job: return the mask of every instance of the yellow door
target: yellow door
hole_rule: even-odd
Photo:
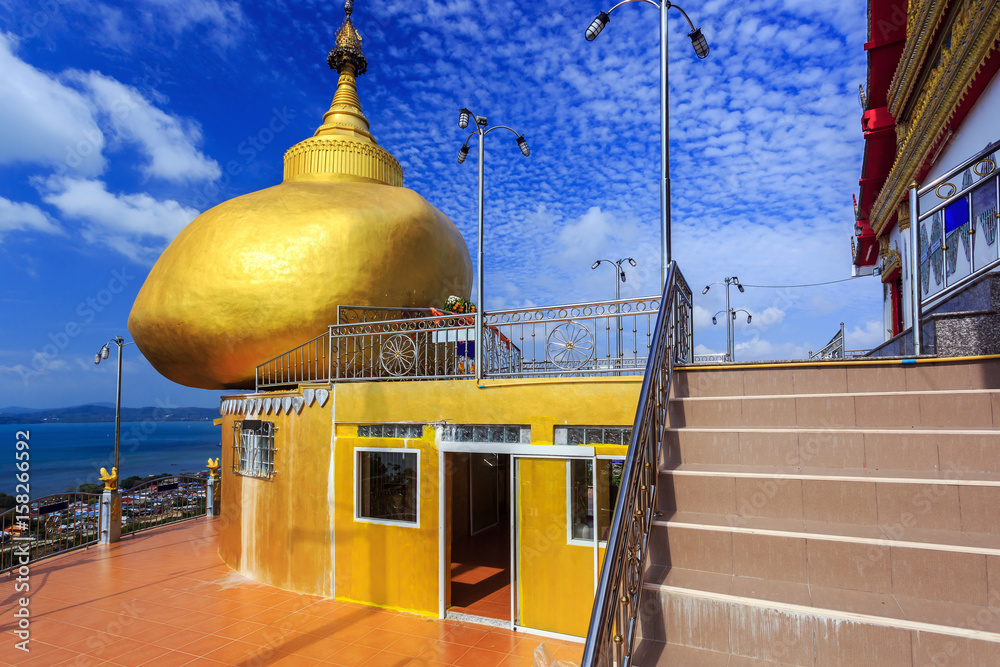
[[[584,467],[594,459],[538,458],[517,457],[515,461],[516,499],[516,561],[517,626],[582,637],[586,635],[594,598],[595,584],[595,551],[597,544],[592,533],[578,521],[574,531],[573,506],[587,502],[588,488],[573,488],[573,461],[581,461]]]

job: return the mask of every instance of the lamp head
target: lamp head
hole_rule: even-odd
[[[457,162],[460,164],[464,163],[469,153],[469,147],[467,144],[461,147]]]
[[[95,354],[95,357],[94,361],[95,365],[99,365],[101,360],[101,353],[99,352]]]
[[[736,284],[738,289],[740,293],[744,293],[745,292],[744,288],[741,284],[737,282]]]
[[[466,108],[462,108],[460,111],[459,126],[461,129],[465,129],[468,127],[471,111]]]
[[[749,324],[750,324],[752,319],[752,316],[749,314],[748,313],[747,322]]]
[[[526,157],[530,156],[530,150],[526,142],[524,135],[517,136],[517,144],[521,151],[524,156]]]
[[[601,264],[601,260],[597,260],[597,262],[596,260],[592,266],[592,269],[596,269]]]
[[[713,316],[712,319],[712,324],[715,325],[717,324],[717,320],[716,316]]]
[[[697,28],[691,33],[689,35],[696,54],[699,59],[703,59],[707,57],[710,50],[707,41],[703,35],[701,29]]]
[[[622,283],[625,283],[626,281],[626,275],[624,271],[621,271],[620,276]]]
[[[609,15],[602,11],[587,29],[585,34],[587,41],[593,41],[603,30],[609,22]]]
[[[109,356],[109,349],[107,345],[106,345],[102,348],[101,353],[102,360],[103,359],[107,359]]]
[[[628,260],[631,266],[634,267],[637,265],[635,260],[634,259],[630,257]]]
[[[708,293],[710,289],[710,285],[707,285],[703,290],[703,295]]]

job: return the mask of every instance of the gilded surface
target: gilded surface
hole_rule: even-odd
[[[283,184],[231,200],[204,213],[181,232],[160,257],[137,296],[128,326],[142,353],[162,375],[181,384],[209,389],[253,387],[255,366],[319,334],[336,321],[337,304],[420,307],[443,304],[450,294],[468,294],[472,284],[472,263],[466,246],[455,224],[411,189],[368,183],[301,182]]]
[[[1000,33],[1000,0],[971,0],[961,5],[952,27],[950,46],[942,50],[939,61],[920,91],[909,117],[905,119],[905,131],[897,132],[898,146],[896,159],[884,186],[873,205],[870,217],[875,234],[882,234],[920,166],[938,143],[956,108],[961,102],[986,58],[996,46]]]
[[[949,2],[945,0],[910,0],[907,14],[906,41],[900,61],[895,72],[887,94],[887,106],[893,118],[898,118],[911,95],[932,44],[932,39],[945,15]]]
[[[375,142],[357,96],[356,77],[365,68],[360,39],[347,17],[341,31],[349,30],[351,39],[333,49],[340,79],[334,99],[315,135],[291,148],[285,155],[285,181],[280,185],[233,199],[203,213],[178,235],[157,261],[135,300],[128,327],[144,356],[165,377],[188,386],[212,389],[253,387],[256,366],[318,335],[335,322],[337,305],[413,307],[442,306],[449,295],[468,295],[472,284],[472,263],[466,244],[454,223],[415,192],[402,187],[402,171],[396,159]]]

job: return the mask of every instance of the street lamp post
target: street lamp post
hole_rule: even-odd
[[[100,364],[101,361],[108,358],[109,354],[109,346],[115,343],[118,347],[116,391],[115,435],[114,445],[114,458],[113,469],[118,469],[119,465],[120,428],[121,396],[122,356],[123,347],[130,344],[135,344],[132,342],[125,342],[123,337],[116,336],[105,344],[95,355],[95,365]]]
[[[606,12],[602,11],[586,30],[585,36],[588,41],[593,41],[608,24],[611,15],[618,7],[631,2],[642,1],[657,8],[660,15],[660,90],[661,171],[660,188],[661,226],[661,283],[665,284],[671,259],[670,213],[671,209],[669,165],[668,88],[668,9],[675,8],[681,12],[689,24],[691,31],[688,35],[699,59],[705,59],[709,53],[709,46],[699,27],[695,28],[686,12],[680,7],[666,0],[623,0]]]
[[[619,360],[618,364],[621,365],[621,358],[623,357],[622,344],[622,332],[620,312],[620,304],[616,304],[620,299],[620,284],[626,282],[626,275],[622,265],[623,262],[627,262],[633,267],[637,266],[635,261],[631,256],[614,261],[607,259],[600,259],[594,262],[592,266],[592,270],[597,268],[603,263],[616,266],[615,281],[615,290],[616,310],[619,314],[617,318],[616,329],[617,356]]]
[[[733,322],[735,319],[735,312],[731,309],[730,302],[730,295],[729,291],[731,286],[736,286],[741,294],[744,292],[744,288],[736,276],[724,278],[724,281],[718,281],[711,283],[704,288],[703,294],[707,294],[712,285],[725,285],[726,289],[726,309],[725,309],[727,325],[727,356],[729,361],[734,361],[734,335]],[[717,324],[716,314],[713,318],[713,324]],[[750,314],[748,313],[748,324],[750,321]]]
[[[468,108],[460,109],[459,128],[467,129],[471,117],[474,121],[475,129],[470,133],[460,151],[458,158],[459,164],[464,163],[469,153],[469,141],[474,135],[478,135],[478,228],[476,282],[475,343],[474,360],[476,381],[482,380],[484,291],[484,275],[483,271],[484,255],[483,237],[484,233],[484,143],[486,135],[497,129],[505,129],[510,131],[517,137],[516,142],[523,155],[528,158],[530,152],[523,134],[519,134],[510,127],[500,125],[487,129],[488,122],[486,117],[473,114]]]

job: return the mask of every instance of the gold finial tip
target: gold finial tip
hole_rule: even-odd
[[[344,10],[348,17],[350,16],[353,10],[354,0],[345,0]]]

